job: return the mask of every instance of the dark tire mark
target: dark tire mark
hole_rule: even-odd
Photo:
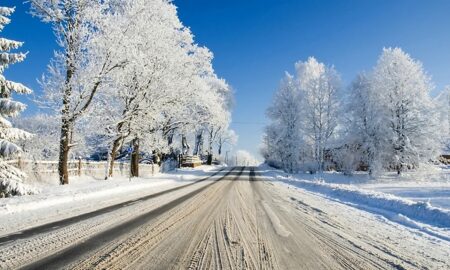
[[[145,201],[182,189],[189,187],[196,184],[207,180],[213,177],[223,171],[225,169],[222,169],[209,176],[200,179],[188,184],[169,189],[142,197],[135,199],[130,200],[117,204],[105,207],[94,211],[79,215],[68,218],[45,224],[35,227],[23,230],[4,236],[0,237],[0,246],[16,240],[24,239],[32,237],[32,236],[48,232],[54,230],[58,228],[67,226],[89,219],[93,217],[112,212],[123,207],[136,203]]]
[[[196,195],[229,176],[235,168],[234,168],[216,181],[182,196],[172,201],[149,212],[143,214],[123,223],[95,235],[81,243],[73,245],[59,252],[23,267],[20,269],[60,269],[88,253],[126,234],[142,225],[174,208],[180,204]],[[242,169],[238,174],[238,175],[242,175]],[[198,181],[203,181],[209,178],[207,178]]]

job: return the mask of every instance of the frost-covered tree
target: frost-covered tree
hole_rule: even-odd
[[[91,107],[92,102],[103,83],[108,79],[112,72],[121,67],[127,61],[121,57],[123,52],[127,47],[123,33],[127,31],[127,28],[120,28],[121,24],[116,23],[120,19],[116,16],[117,6],[117,1],[67,0],[30,0],[31,6],[31,13],[42,20],[52,25],[60,50],[56,52],[54,58],[49,66],[47,75],[43,78],[42,83],[45,92],[44,99],[61,115],[61,127],[59,144],[59,163],[58,167],[60,184],[69,184],[68,162],[70,150],[78,143],[73,140],[74,131],[77,122]]]
[[[358,75],[352,84],[345,103],[341,102],[339,74],[332,67],[328,67],[312,58],[296,64],[297,77],[293,81],[298,93],[297,97],[287,97],[286,101],[289,105],[279,105],[277,100],[283,89],[279,90],[270,111],[269,117],[273,121],[267,128],[263,140],[262,154],[268,163],[281,167],[289,171],[295,162],[290,158],[295,154],[299,167],[309,171],[322,170],[326,159],[334,162],[338,169],[349,172],[361,167],[367,166],[370,172],[382,170],[395,170],[400,174],[404,169],[416,168],[422,163],[434,160],[448,137],[448,99],[444,92],[438,99],[442,102],[436,102],[430,97],[431,83],[420,62],[415,60],[398,48],[384,49],[372,73]],[[296,144],[286,137],[288,127],[297,121],[293,117],[286,121],[279,121],[280,117],[275,114],[292,112],[293,104],[298,104],[298,112],[287,115],[299,115],[298,133],[301,139],[295,139]],[[316,166],[307,166],[310,159],[315,160]]]
[[[300,169],[312,172],[324,170],[325,160],[325,151],[329,149],[331,140],[335,133],[339,117],[339,99],[340,79],[335,69],[318,62],[315,58],[310,57],[306,62],[296,62],[296,77],[287,74],[275,96],[273,103],[268,110],[268,116],[272,121],[266,129],[264,140],[265,144],[262,153],[268,163],[281,167],[286,171],[293,172]]]
[[[212,67],[212,53],[205,48],[193,46],[191,52],[188,52],[190,60],[184,64],[183,72],[179,76],[180,83],[185,81],[182,93],[182,99],[177,111],[173,111],[170,118],[172,125],[172,130],[176,129],[182,140],[182,145],[188,146],[187,141],[193,131],[192,137],[194,138],[194,154],[203,154],[205,148],[210,156],[208,160],[212,160],[212,148],[217,138],[217,134],[222,130],[227,129],[231,118],[232,92],[226,81],[217,77]],[[187,148],[183,146],[182,153],[187,153]],[[209,144],[204,145],[205,141]]]
[[[122,147],[133,142],[135,151],[139,145],[143,145],[150,152],[158,151],[176,152],[180,145],[185,147],[194,130],[201,130],[204,134],[212,130],[214,135],[218,130],[226,128],[229,122],[230,98],[231,92],[225,81],[217,77],[212,67],[212,53],[206,48],[200,47],[194,43],[193,35],[188,28],[184,27],[177,15],[176,8],[171,2],[160,0],[151,1],[138,0],[122,2],[121,8],[117,13],[114,23],[118,29],[128,29],[121,34],[126,41],[126,48],[120,56],[128,61],[119,71],[108,76],[108,81],[99,86],[100,92],[94,99],[93,111],[89,116],[94,125],[100,123],[97,137],[104,137],[108,146],[108,166],[106,175],[107,179],[112,176],[115,158]],[[178,145],[173,141],[177,135],[184,141]],[[162,145],[160,140],[167,137],[167,145]]]
[[[302,118],[302,106],[300,92],[292,76],[286,73],[285,77],[282,81],[280,87],[276,93],[271,106],[267,109],[267,115],[272,122],[266,129],[265,138],[267,144],[264,155],[266,159],[270,163],[277,163],[285,170],[289,172],[294,172],[298,170],[301,157],[303,143],[302,132],[303,127]]]
[[[48,72],[42,79],[44,105],[50,105],[61,118],[59,146],[59,172],[61,184],[68,184],[67,160],[77,151],[77,145],[82,145],[87,151],[108,152],[107,178],[112,176],[114,161],[123,146],[133,144],[133,171],[138,171],[139,149],[142,144],[148,152],[166,151],[172,154],[188,153],[190,140],[195,129],[209,135],[209,153],[220,130],[227,130],[230,120],[230,109],[231,91],[227,83],[216,75],[212,66],[212,54],[208,49],[195,44],[193,34],[179,20],[175,6],[168,0],[99,1],[87,0],[31,0],[32,13],[53,26],[60,48],[49,66]],[[161,144],[165,137],[167,145]]]
[[[343,166],[347,167],[347,171],[354,170],[360,165],[367,165],[369,172],[378,171],[382,168],[382,161],[385,147],[387,143],[385,133],[386,135],[385,127],[382,123],[379,112],[379,105],[376,98],[376,92],[374,92],[371,75],[363,73],[358,75],[351,85],[346,110],[348,117],[347,127],[348,129],[346,135],[341,141],[342,146],[337,150],[340,158],[346,161],[339,161]],[[351,156],[346,156],[343,152],[345,152]],[[355,159],[355,157],[359,157],[359,160]],[[345,166],[343,162],[348,162]]]
[[[59,136],[59,123],[58,119],[55,115],[41,114],[37,114],[35,115],[26,117],[16,118],[13,122],[16,126],[33,134],[33,137],[21,140],[18,143],[27,157],[36,160],[56,160],[58,157],[58,153],[59,149],[57,144]]]
[[[15,117],[27,107],[19,102],[12,99],[14,93],[19,94],[30,94],[31,90],[22,84],[7,80],[4,76],[5,69],[10,65],[21,62],[25,59],[27,54],[10,52],[21,47],[23,43],[3,38],[0,38],[0,196],[19,195],[30,193],[33,190],[28,188],[23,184],[25,174],[4,162],[4,158],[20,151],[20,147],[15,142],[19,140],[28,138],[31,134],[14,127],[6,118]],[[14,8],[0,7],[0,33],[6,24],[10,23],[9,16],[14,12]]]
[[[444,90],[439,93],[437,97],[434,98],[435,104],[437,105],[440,117],[439,116],[440,124],[440,130],[442,146],[442,153],[450,153],[450,88],[448,85]]]
[[[206,128],[208,132],[208,164],[212,163],[213,155],[213,148],[214,144],[220,140],[220,136],[224,134],[228,131],[229,124],[231,119],[232,93],[229,86],[225,81],[214,76],[209,78],[208,79],[208,87],[211,92],[210,97],[212,97],[208,99],[210,105],[209,108],[209,114],[210,116],[207,121]],[[221,149],[218,151],[221,152]]]
[[[229,160],[229,164],[227,165],[234,166],[257,166],[261,163],[257,158],[247,151],[243,150],[238,150],[232,156]]]
[[[352,147],[361,154],[361,163],[367,165],[370,172],[379,171],[383,169],[390,170],[396,170],[399,174],[404,170],[418,167],[423,162],[427,162],[437,157],[437,152],[441,148],[442,134],[437,128],[439,120],[436,103],[429,97],[432,86],[429,78],[424,71],[421,63],[415,60],[398,48],[384,49],[372,73],[358,76],[350,88],[349,105],[346,110],[350,114],[347,136],[343,147]]]
[[[303,126],[302,130],[305,138],[305,143],[313,148],[313,158],[317,165],[316,169],[320,172],[323,171],[325,162],[325,151],[330,149],[330,141],[335,133],[338,124],[340,112],[339,90],[341,85],[340,78],[334,67],[319,63],[315,58],[311,57],[305,62],[299,62],[295,65],[297,73],[297,82],[302,98],[301,104],[303,112]]]
[[[238,140],[238,136],[233,129],[221,129],[217,134],[217,139],[216,143],[217,147],[217,152],[220,157],[222,154],[223,149],[225,145],[229,145],[232,146],[236,144]]]
[[[436,108],[430,96],[432,85],[420,62],[413,59],[399,48],[384,49],[373,72],[371,81],[374,97],[374,102],[378,107],[377,111],[379,116],[384,136],[381,142],[387,142],[384,150],[385,166],[396,170],[399,174],[404,170],[410,168],[416,168],[419,164],[436,158],[437,151],[440,147],[439,134],[437,130],[437,119]]]

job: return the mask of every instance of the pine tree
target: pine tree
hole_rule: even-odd
[[[13,128],[11,123],[6,118],[16,116],[25,109],[25,105],[19,102],[12,100],[12,93],[23,94],[27,94],[32,93],[30,89],[19,83],[13,82],[6,79],[3,74],[5,69],[10,65],[23,61],[27,55],[23,53],[14,53],[10,51],[20,48],[23,43],[3,38],[0,38],[0,196],[19,195],[23,195],[31,192],[31,189],[27,188],[23,183],[25,176],[21,171],[4,162],[4,158],[20,151],[20,148],[13,142],[30,136],[30,134],[17,128]],[[0,33],[3,29],[10,22],[9,16],[14,12],[14,8],[0,7]]]

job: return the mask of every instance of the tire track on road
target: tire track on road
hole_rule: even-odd
[[[271,192],[270,188],[265,188],[270,184],[263,181],[259,181],[254,170],[252,170],[250,179],[259,202],[261,215],[259,216],[261,224],[266,224],[262,233],[271,246],[276,257],[280,269],[356,269],[384,269],[395,268],[396,266],[376,256],[370,251],[358,248],[336,234],[334,230],[321,225],[321,221],[314,215],[308,212],[296,211],[298,209],[286,210],[289,205],[283,202],[289,200],[289,198],[280,198]],[[299,204],[298,207],[307,207],[307,206]],[[285,233],[286,229],[290,234]]]
[[[225,169],[222,169],[210,175],[200,179],[188,184],[172,188],[131,200],[109,206],[93,211],[79,215],[68,218],[45,224],[13,233],[5,235],[0,237],[0,246],[4,245],[8,243],[22,239],[29,238],[36,235],[44,233],[49,232],[56,229],[74,224],[100,215],[109,213],[132,204],[146,201],[163,195],[189,187],[196,184],[207,180],[221,173]]]
[[[150,211],[133,218],[118,225],[96,234],[90,237],[82,242],[68,247],[60,251],[23,267],[21,269],[59,269],[87,253],[92,251],[109,242],[121,236],[166,212],[199,193],[223,179],[232,173],[234,169],[232,169],[215,181],[188,193],[170,202]],[[185,187],[187,186],[183,186],[157,193],[159,196]],[[191,186],[196,183],[209,179],[213,176],[211,176],[199,180],[188,185]],[[154,195],[146,196],[147,200],[154,198],[156,194],[152,194]],[[142,202],[145,200],[136,199],[132,202]]]
[[[201,206],[207,206],[211,198],[220,196],[222,191],[233,184],[234,179],[238,178],[241,172],[237,172],[237,175],[229,184],[226,178],[214,185],[192,197],[190,199],[159,216],[154,223],[147,223],[135,230],[130,232],[122,237],[105,245],[91,253],[87,254],[85,258],[81,258],[81,262],[75,262],[68,268],[81,269],[144,269],[149,268],[146,262],[146,255],[154,252],[154,248],[161,248],[161,243],[176,232],[179,227],[185,225],[187,220],[192,220],[192,218],[199,210]],[[172,253],[176,246],[182,244],[181,238],[176,241],[172,242],[169,248]],[[167,269],[153,262],[151,269]],[[158,253],[158,258],[164,257],[165,253]],[[189,232],[196,235],[193,227]],[[170,258],[178,254],[175,252]],[[214,204],[209,206],[214,209]]]

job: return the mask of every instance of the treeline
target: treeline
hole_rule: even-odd
[[[189,153],[212,155],[214,146],[221,150],[223,144],[233,139],[234,133],[229,130],[233,93],[226,81],[215,74],[212,64],[213,54],[207,48],[197,45],[190,30],[179,20],[175,6],[168,0],[99,1],[85,0],[30,0],[31,14],[52,26],[59,47],[40,81],[44,93],[38,97],[38,104],[46,113],[14,121],[19,126],[35,136],[16,143],[35,159],[58,159],[60,184],[69,184],[68,159],[89,156],[95,153],[105,153],[109,165],[105,173],[107,178],[112,177],[114,161],[126,147],[132,149],[132,156],[138,159],[141,152],[151,153],[166,157]]]
[[[286,73],[267,113],[270,122],[265,131],[262,153],[267,163],[290,172],[304,171],[313,173],[328,170],[337,170],[349,173],[358,170],[366,170],[370,172],[393,171],[400,173],[405,170],[417,168],[420,164],[435,161],[448,142],[449,134],[449,107],[448,90],[443,91],[439,99],[433,99],[430,95],[434,85],[424,70],[421,63],[413,59],[399,48],[384,49],[375,66],[371,72],[359,74],[348,88],[344,88],[339,75],[333,66],[328,66],[311,57],[306,62],[298,62],[295,66],[295,76]]]

